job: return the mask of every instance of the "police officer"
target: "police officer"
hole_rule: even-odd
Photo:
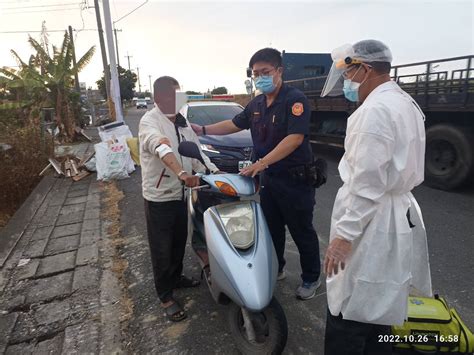
[[[315,189],[308,181],[306,168],[312,161],[312,153],[309,140],[310,120],[310,109],[308,101],[302,92],[283,83],[282,76],[283,71],[281,52],[271,48],[265,48],[256,52],[250,60],[249,66],[252,70],[256,88],[263,94],[256,97],[245,107],[244,111],[231,119],[207,126],[191,125],[198,135],[222,135],[234,133],[246,129],[251,129],[256,161],[240,173],[252,177],[264,171],[262,188],[260,194],[262,208],[273,239],[279,263],[278,279],[283,280],[286,276],[284,269],[285,225],[287,226],[299,251],[302,271],[302,283],[296,290],[296,297],[306,300],[314,297],[316,290],[320,285],[320,262],[318,238],[312,223],[315,200]]]

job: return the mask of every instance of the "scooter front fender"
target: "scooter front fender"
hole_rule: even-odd
[[[255,238],[255,243],[247,250],[236,249],[231,242],[216,207],[209,208],[204,214],[205,235],[208,248],[211,277],[211,292],[216,300],[223,293],[235,303],[252,311],[262,311],[271,301],[275,287],[278,270],[278,263],[272,240],[260,205],[254,201],[250,201],[253,212],[253,218]],[[249,200],[241,203],[248,204]]]

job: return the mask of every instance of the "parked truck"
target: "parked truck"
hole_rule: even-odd
[[[425,182],[435,188],[450,190],[472,182],[474,173],[474,55],[464,56],[392,66],[391,78],[416,100],[426,115],[426,145]],[[312,120],[311,143],[343,147],[347,118],[358,107],[341,96],[320,98],[320,95],[332,63],[330,54],[283,53],[284,77],[285,82],[303,91],[310,100],[312,107]]]

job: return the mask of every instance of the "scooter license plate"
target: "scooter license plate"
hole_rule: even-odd
[[[246,161],[239,161],[238,166],[238,168],[239,172],[246,168],[247,167],[251,165],[252,165],[252,161],[248,160],[244,160]]]

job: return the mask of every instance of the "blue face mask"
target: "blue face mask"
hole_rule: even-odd
[[[359,88],[361,84],[362,83],[353,82],[353,81],[349,79],[345,79],[344,81],[343,90],[345,97],[350,101],[354,102],[358,102],[359,100]]]
[[[267,76],[260,76],[255,79],[255,87],[264,94],[268,94],[274,91],[275,90],[275,86],[273,82],[273,76],[269,75],[265,75]]]

